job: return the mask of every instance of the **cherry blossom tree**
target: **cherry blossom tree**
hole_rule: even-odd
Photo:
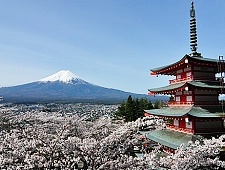
[[[61,116],[61,114],[56,113],[34,112],[28,112],[30,113],[12,114],[6,114],[1,116],[4,117],[4,122],[9,126],[1,126],[0,143],[1,143],[0,148],[0,165],[1,169],[7,168],[16,169],[35,169],[39,168],[56,169],[67,169],[76,168],[79,161],[83,161],[86,166],[90,169],[98,169],[103,165],[118,159],[127,152],[131,145],[135,144],[136,140],[136,134],[138,130],[137,124],[133,123],[121,124],[113,123],[111,119],[99,119],[94,122],[84,121],[79,117],[75,115],[69,116]]]
[[[217,169],[218,167],[225,168],[225,162],[220,160],[218,155],[220,154],[221,148],[225,147],[225,135],[223,135],[218,138],[206,139],[202,140],[201,142],[199,141],[191,142],[191,140],[186,148],[182,144],[175,153],[176,154],[171,154],[166,157],[161,157],[160,162],[160,166],[168,168],[169,166],[170,168],[179,170],[180,169]]]
[[[190,169],[200,169],[224,167],[224,162],[219,159],[218,155],[221,148],[225,146],[224,141],[224,135],[216,139],[204,140],[200,142],[190,142],[187,147],[182,146],[173,154],[166,155],[162,150],[160,145],[149,153],[143,151],[141,158],[135,157],[132,146],[140,144],[139,137],[140,137],[139,130],[149,129],[147,130],[161,129],[165,127],[164,121],[156,117],[150,117],[139,119],[133,122],[123,123],[107,118],[101,118],[94,121],[85,121],[83,118],[76,115],[62,115],[61,112],[43,112],[35,110],[17,113],[12,110],[7,111],[0,111],[0,169],[61,169],[65,170],[82,168],[85,169],[102,170],[107,169],[111,170],[118,169]]]

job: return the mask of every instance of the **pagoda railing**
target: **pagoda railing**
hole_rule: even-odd
[[[190,128],[181,128],[177,126],[169,124],[166,124],[166,128],[172,130],[185,133],[192,134],[194,133],[194,130]]]
[[[193,80],[192,76],[184,78],[169,80],[170,85],[171,84],[175,84],[178,83],[185,82]]]
[[[173,106],[177,105],[182,106],[189,106],[194,104],[194,102],[190,101],[185,102],[171,101],[169,103],[168,101],[168,106]]]
[[[175,101],[170,101],[169,103],[168,101],[168,106],[177,106],[177,105],[181,106],[185,106],[198,105],[219,105],[219,102],[217,101],[194,101],[196,102],[192,101],[183,102]]]
[[[169,83],[172,84],[180,83],[194,80],[201,80],[214,81],[218,81],[221,79],[218,77],[213,77],[199,76],[195,77],[197,76],[193,77],[195,76],[187,76],[189,77],[181,78],[177,79],[169,80]]]

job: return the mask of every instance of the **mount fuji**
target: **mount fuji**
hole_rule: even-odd
[[[91,84],[83,80],[68,70],[63,70],[61,71],[60,71],[52,75],[47,77],[40,80],[40,82],[46,82],[44,83],[51,82],[57,82],[57,81],[67,84]]]
[[[145,95],[131,93],[115,89],[107,88],[92,84],[80,78],[71,72],[67,70],[62,70],[52,75],[35,82],[30,83],[21,85],[8,87],[4,87],[0,88],[0,95],[4,97],[4,101],[9,102],[23,103],[30,102],[98,102],[117,103],[127,99],[130,94],[133,97],[139,97],[137,98],[145,97],[149,98],[149,96]]]

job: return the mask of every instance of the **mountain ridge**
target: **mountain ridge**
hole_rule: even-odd
[[[67,70],[63,70],[54,74],[42,79],[41,80],[25,84],[9,87],[4,87],[0,88],[0,95],[4,97],[4,100],[8,102],[20,102],[24,103],[29,102],[57,102],[55,101],[64,102],[95,102],[106,101],[114,103],[118,103],[126,100],[129,95],[135,98],[140,98],[144,97],[153,99],[154,97],[142,94],[137,94],[116,89],[103,87],[90,83],[80,78],[71,72]]]

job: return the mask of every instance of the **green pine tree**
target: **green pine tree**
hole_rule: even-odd
[[[126,106],[125,117],[125,121],[128,122],[133,120],[134,118],[134,113],[135,115],[134,110],[134,102],[131,96],[130,94],[127,100]]]
[[[144,110],[153,109],[153,107],[152,102],[145,98],[141,98],[140,100],[137,98],[133,100],[131,96],[129,96],[126,102],[122,102],[120,106],[119,105],[118,110],[115,115],[116,118],[121,118],[125,120],[126,122],[133,121],[134,121],[139,118],[144,116]]]

